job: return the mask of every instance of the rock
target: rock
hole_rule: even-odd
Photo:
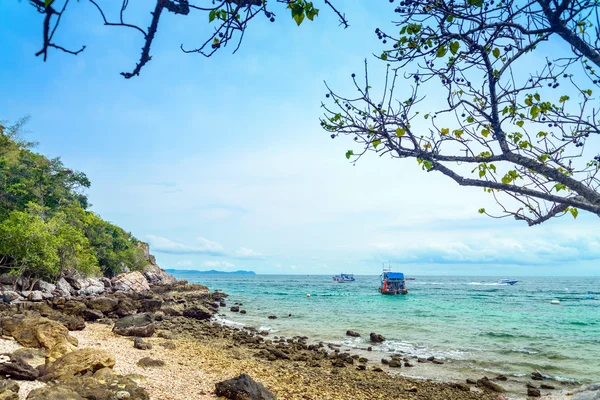
[[[57,286],[55,290],[60,297],[69,297],[70,299],[71,294],[74,294],[74,290],[67,280],[64,278],[60,278],[57,282],[55,286]]]
[[[435,357],[433,356],[431,356],[425,359],[428,361],[433,362],[435,359]]]
[[[129,392],[125,391],[120,391],[116,393],[116,397],[118,400],[127,399],[131,398],[131,394]]]
[[[385,341],[385,337],[382,336],[382,335],[375,333],[370,333],[370,338],[371,342],[380,343],[384,341]]]
[[[15,291],[5,289],[5,290],[2,291],[3,300],[8,303],[10,303],[21,298],[21,295]]]
[[[449,383],[450,386],[463,391],[470,392],[470,388],[467,384],[461,383]]]
[[[498,393],[503,393],[505,390],[500,386],[490,381],[487,377],[484,377],[478,380],[477,381],[477,385],[479,386]]]
[[[531,397],[541,397],[541,393],[539,389],[532,388],[528,388],[527,393],[528,396]]]
[[[70,315],[81,316],[83,313],[87,308],[86,304],[80,301],[70,300],[69,300],[64,303],[63,313],[66,314]]]
[[[143,273],[146,279],[151,286],[158,286],[175,284],[177,282],[176,278],[162,269],[156,265],[151,265],[145,268]]]
[[[536,385],[530,382],[527,382],[526,385],[527,388],[532,388],[536,389],[537,387]]]
[[[41,365],[45,364],[46,359],[46,350],[42,349],[20,348],[22,349],[15,350],[12,355],[20,358],[27,362],[30,365],[35,368]]]
[[[389,362],[389,366],[393,368],[400,368],[402,365],[400,361],[395,359],[393,359]]]
[[[113,311],[117,306],[119,302],[115,299],[110,297],[102,296],[91,298],[88,303],[89,308],[93,310],[97,310],[103,313],[107,313]]]
[[[543,375],[538,371],[534,371],[531,375],[531,379],[540,381],[545,379],[544,378]]]
[[[33,380],[37,379],[39,374],[37,370],[23,360],[22,358],[12,354],[5,353],[0,355],[0,376],[21,380]]]
[[[47,382],[53,380],[65,380],[80,374],[93,373],[103,368],[112,368],[115,364],[115,358],[109,353],[101,349],[85,348],[84,349],[76,350],[69,353],[48,364],[43,370],[43,374],[40,380]]]
[[[383,372],[383,369],[379,367],[374,367],[373,366],[372,371],[377,372]]]
[[[231,312],[239,312],[239,306],[232,306],[230,309]]]
[[[407,367],[414,367],[414,365],[407,361],[405,363],[404,361],[404,366]]]
[[[349,329],[346,333],[347,336],[356,337],[360,337],[360,334],[358,332],[350,330]]]
[[[155,312],[159,311],[163,304],[163,300],[162,300],[158,298],[153,298],[151,299],[146,299],[142,301],[142,309],[146,312]]]
[[[541,389],[548,390],[554,390],[557,388],[553,386],[548,384],[541,384],[540,387]]]
[[[52,385],[54,386],[50,386],[37,389],[30,392],[26,400],[84,400],[78,393],[70,389],[60,386]]]
[[[138,311],[138,306],[135,302],[130,299],[126,298],[124,298],[119,300],[116,311],[117,315],[121,317],[132,315],[137,313]]]
[[[408,387],[407,391],[413,393],[414,393],[418,392],[418,388],[415,386],[413,386],[409,388]]]
[[[93,376],[76,377],[65,382],[60,383],[61,386],[72,390],[78,393],[82,398],[90,400],[110,400],[121,399],[144,400],[149,400],[149,396],[145,390],[141,388],[130,378],[115,374],[108,368],[103,368],[94,373]]]
[[[0,380],[0,399],[5,400],[19,400],[18,394],[20,389],[19,385],[15,382],[9,379],[7,380]]]
[[[151,314],[144,313],[124,317],[118,320],[113,327],[113,332],[120,335],[125,336],[150,337],[154,334],[156,327],[153,321]]]
[[[85,329],[85,324],[82,318],[71,315],[64,314],[62,313],[54,312],[47,316],[50,319],[58,322],[65,326],[69,331],[79,331]]]
[[[367,351],[372,351],[372,347],[370,345],[368,348],[367,346]]]
[[[165,365],[165,362],[161,360],[155,359],[153,359],[149,357],[145,357],[141,359],[140,359],[136,364],[141,367],[161,367]]]
[[[390,361],[390,360],[384,358],[382,359],[381,360],[382,364],[387,365],[389,365]]]
[[[224,301],[220,301],[219,304],[220,307],[226,307],[226,303]]]
[[[183,312],[183,316],[187,318],[192,318],[198,320],[206,320],[211,318],[212,314],[209,310],[204,307],[200,306],[193,306],[195,307],[186,308]]]
[[[357,367],[357,370],[366,370],[366,365],[360,364],[362,365],[358,365]]]
[[[143,339],[136,337],[134,339],[134,348],[142,350],[147,350],[152,349],[152,344],[148,342],[145,342]]]
[[[44,299],[43,292],[38,290],[34,290],[29,293],[28,298],[29,301],[33,301],[37,302],[45,300]]]
[[[431,361],[433,362],[432,363],[440,365],[444,364],[444,362],[440,360],[435,359]]]
[[[477,384],[477,381],[475,379],[467,378],[466,381],[469,384]]]
[[[156,335],[160,338],[162,338],[171,340],[175,338],[175,337],[171,332],[167,331],[161,331]]]
[[[241,311],[240,309],[240,314],[245,314],[248,312],[246,310],[242,309]]]
[[[175,343],[169,341],[165,342],[162,342],[158,344],[166,349],[170,350],[174,350],[177,348],[175,344]]]
[[[69,331],[64,325],[46,318],[27,318],[19,319],[13,318],[13,328],[10,334],[20,344],[25,347],[38,348],[42,347],[49,351],[47,355],[48,359],[52,361],[73,350],[77,344],[77,339],[69,335]]]
[[[268,315],[268,319],[277,319],[277,316],[273,315],[269,316]]]
[[[265,388],[262,384],[255,381],[249,376],[246,374],[242,374],[237,377],[232,379],[216,383],[215,387],[216,391],[215,392],[217,396],[221,396],[231,400],[274,400],[275,396]]]
[[[83,317],[85,321],[96,321],[100,319],[104,318],[104,316],[102,312],[97,310],[86,309],[83,313]]]
[[[42,280],[38,280],[33,286],[34,290],[38,290],[43,292],[50,293],[54,292],[56,289],[56,285]]]
[[[109,279],[105,277],[101,277],[100,280],[106,289],[110,288],[112,287],[112,283],[111,283],[110,279]]]
[[[503,375],[500,375],[495,378],[495,379],[499,381],[507,381],[508,379],[507,377]]]
[[[142,273],[135,271],[133,272],[123,273],[112,279],[112,286],[115,291],[121,291],[139,293],[146,293],[151,290],[148,282]]]

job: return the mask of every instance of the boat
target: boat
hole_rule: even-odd
[[[406,289],[405,278],[403,272],[395,272],[391,271],[391,267],[386,269],[384,266],[381,276],[381,284],[378,291],[382,294],[391,295],[404,294],[408,294],[408,290]]]
[[[334,281],[342,283],[343,282],[354,282],[355,280],[353,274],[348,274],[342,273],[339,275],[335,275],[333,278]]]
[[[513,285],[517,283],[518,281],[519,280],[501,279],[503,280],[498,280],[497,283],[501,285]]]

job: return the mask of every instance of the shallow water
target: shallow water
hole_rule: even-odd
[[[204,284],[212,290],[221,290],[231,295],[226,303],[242,302],[247,314],[232,313],[226,308],[226,319],[271,331],[283,336],[306,335],[316,339],[339,343],[351,347],[366,348],[369,332],[378,332],[388,339],[374,348],[373,358],[377,351],[400,352],[421,357],[433,356],[445,360],[452,369],[449,376],[457,378],[485,373],[500,373],[517,377],[528,375],[535,369],[557,380],[585,383],[599,380],[600,372],[600,278],[540,277],[523,278],[514,286],[495,284],[497,280],[506,277],[451,277],[417,276],[415,281],[408,281],[409,296],[382,296],[377,291],[379,276],[356,276],[356,283],[334,283],[330,276],[236,275],[210,275],[176,274],[177,278]],[[349,329],[361,332],[362,338],[348,338],[344,333]],[[429,376],[423,365],[411,374]],[[561,300],[559,305],[550,304],[553,299]],[[268,315],[277,315],[277,320],[268,319]]]

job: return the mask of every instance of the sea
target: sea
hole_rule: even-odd
[[[208,275],[177,273],[176,277],[230,294],[219,318],[222,323],[251,326],[269,331],[271,336],[309,336],[311,340],[337,344],[367,356],[375,362],[392,353],[399,353],[409,357],[425,358],[433,356],[445,365],[415,363],[415,368],[402,368],[397,373],[413,377],[447,381],[504,374],[516,387],[522,387],[534,370],[561,384],[583,384],[600,382],[600,277],[520,277],[516,285],[501,285],[496,282],[504,277],[457,276],[415,276],[415,280],[407,282],[409,295],[385,296],[378,293],[379,276],[355,276],[356,282],[339,283],[324,275]],[[387,341],[374,345],[368,341],[371,331],[383,335]],[[231,312],[228,307],[240,302],[246,314]],[[346,337],[347,329],[361,333],[359,338]],[[551,300],[558,300],[560,304],[552,304]],[[372,345],[372,351],[365,350]]]

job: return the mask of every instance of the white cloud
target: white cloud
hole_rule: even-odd
[[[199,243],[196,245],[189,245],[181,243],[162,237],[151,234],[147,236],[152,251],[163,253],[176,254],[197,254],[220,255],[224,255],[223,247],[219,243],[211,241],[201,237],[199,237],[195,240]]]
[[[184,260],[177,262],[177,265],[180,266],[189,266],[193,265],[192,261],[190,260]]]
[[[249,258],[262,258],[263,254],[256,252],[253,250],[248,248],[242,247],[236,251],[235,254],[236,257],[244,259]]]
[[[207,267],[222,267],[231,268],[235,266],[235,265],[226,261],[205,261],[201,264]]]

